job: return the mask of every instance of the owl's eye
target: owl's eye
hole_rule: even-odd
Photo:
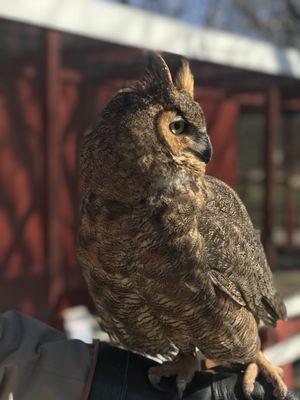
[[[181,118],[176,119],[172,122],[169,124],[169,128],[171,132],[175,135],[179,135],[183,133],[185,130],[187,125],[185,121],[180,117]]]

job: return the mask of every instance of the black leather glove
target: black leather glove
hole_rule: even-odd
[[[239,371],[219,369],[213,372],[203,371],[195,374],[195,376],[190,386],[186,390],[184,399],[193,400],[238,400],[242,399],[263,400],[269,400],[274,399],[273,392],[273,388],[271,384],[267,382],[263,376],[259,375],[255,383],[254,390],[250,398],[244,395],[242,387],[243,373]],[[296,399],[290,392],[287,400]],[[204,387],[204,381],[207,379],[206,385]]]
[[[136,354],[114,347],[105,343],[101,343],[97,364],[89,397],[89,400],[172,400],[176,398],[176,388],[174,378],[163,379],[161,383],[161,392],[153,388],[148,379],[148,371],[151,366],[156,365],[154,361]],[[185,391],[184,396],[184,400],[247,400],[243,393],[242,386],[242,372],[216,369],[214,372],[207,371],[197,372],[192,382]],[[260,375],[255,384],[255,388],[251,398],[254,400],[267,400],[274,399],[272,386]],[[287,400],[298,399],[290,394]]]

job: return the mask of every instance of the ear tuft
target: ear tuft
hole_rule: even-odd
[[[165,61],[162,57],[162,56],[157,53],[153,52],[149,53],[148,72],[152,79],[153,80],[157,81],[169,86],[173,84],[172,79],[172,77],[169,69]]]
[[[182,65],[176,76],[175,85],[176,86],[178,90],[184,90],[188,92],[193,98],[194,96],[194,78],[192,74],[189,66],[189,62],[187,60],[183,59],[182,61]]]

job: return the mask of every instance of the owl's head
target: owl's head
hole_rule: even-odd
[[[136,178],[146,182],[163,176],[168,179],[179,170],[188,171],[193,174],[204,175],[205,165],[209,162],[212,151],[211,144],[206,129],[205,117],[200,106],[193,98],[194,88],[194,80],[188,62],[184,60],[174,80],[166,63],[159,54],[151,54],[149,65],[145,78],[131,87],[119,91],[111,100],[101,114],[96,128],[86,134],[81,159],[81,169],[84,176],[95,174],[105,180],[105,176],[126,176],[132,180]]]

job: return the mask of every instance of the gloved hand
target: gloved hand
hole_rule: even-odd
[[[100,343],[100,348],[98,360],[90,393],[89,400],[175,400],[177,395],[174,378],[163,378],[160,384],[161,391],[159,391],[152,386],[148,379],[148,371],[151,366],[156,365],[154,361],[134,353],[117,348],[105,343]],[[226,370],[218,368],[212,371],[205,371],[197,372],[193,380],[184,393],[183,400],[250,400],[243,394],[242,383],[243,373],[236,370]],[[269,400],[274,399],[273,394],[273,387],[260,375],[256,381],[254,391],[251,397],[252,400]],[[290,394],[287,400],[296,400],[297,398]]]
[[[250,399],[255,400],[274,400],[273,392],[273,388],[271,384],[267,382],[263,376],[259,375],[255,383],[254,391],[250,398],[244,395],[242,385],[243,373],[239,371],[222,370],[220,369],[214,372],[204,371],[196,373],[193,381],[187,389],[183,399],[190,400],[246,400]],[[287,400],[296,400],[297,398],[293,394],[289,393]]]
[[[177,393],[174,378],[163,378],[160,384],[161,391],[159,391],[152,386],[148,379],[148,371],[151,366],[156,365],[154,361],[131,352],[120,349],[101,342],[98,360],[90,393],[89,400],[172,400],[176,399]],[[183,400],[250,400],[243,394],[242,383],[243,373],[239,371],[219,369],[212,371],[202,371],[196,373],[193,380],[184,393]],[[273,387],[261,375],[256,379],[252,400],[274,400]],[[297,400],[297,398],[290,393],[286,400]]]

